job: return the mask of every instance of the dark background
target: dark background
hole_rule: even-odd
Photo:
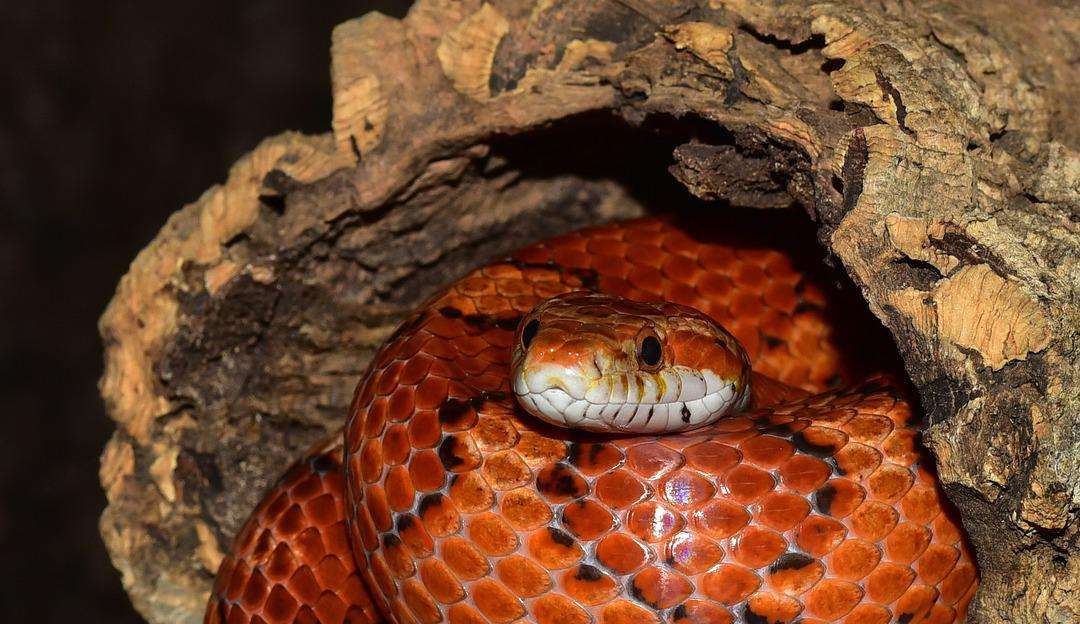
[[[186,2],[39,0],[0,3],[0,346],[0,561],[6,574],[0,582],[0,622],[139,622],[99,539],[96,520],[106,501],[97,480],[98,455],[112,429],[96,390],[103,360],[96,322],[131,260],[175,211],[224,178],[230,164],[265,137],[290,129],[316,133],[330,130],[329,40],[333,25],[373,9],[400,17],[408,1],[265,0],[243,3],[190,0]]]

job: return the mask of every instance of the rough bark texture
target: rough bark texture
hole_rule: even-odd
[[[685,190],[707,201],[697,209],[763,208],[808,211],[820,240],[894,338],[931,423],[925,437],[977,550],[983,581],[973,621],[1067,622],[1080,620],[1080,381],[1078,375],[1080,268],[1080,117],[1072,106],[1080,79],[1080,15],[1066,2],[916,3],[850,0],[817,4],[756,0],[693,2],[530,0],[474,1],[420,0],[403,21],[373,14],[342,24],[333,32],[334,133],[321,136],[282,135],[267,140],[234,166],[226,182],[175,214],[135,261],[100,323],[108,355],[101,389],[118,429],[103,454],[101,478],[111,503],[102,516],[101,530],[137,608],[152,622],[198,622],[223,548],[266,486],[306,446],[339,423],[365,362],[403,313],[467,268],[517,246],[579,225],[692,203]]]

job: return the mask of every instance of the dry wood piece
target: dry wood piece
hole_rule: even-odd
[[[374,14],[340,25],[333,34],[334,134],[272,137],[235,165],[226,182],[175,214],[132,265],[100,323],[107,350],[102,392],[118,429],[103,454],[101,477],[109,499],[101,530],[137,608],[152,622],[199,622],[214,570],[234,533],[266,487],[301,450],[341,422],[352,388],[371,354],[405,312],[464,270],[518,245],[584,224],[692,203],[688,192],[711,202],[698,209],[809,211],[822,244],[860,289],[870,309],[892,334],[931,423],[925,435],[948,493],[961,510],[979,558],[983,579],[973,621],[1056,622],[1080,621],[1080,366],[1080,266],[1080,118],[1073,104],[1080,79],[1079,10],[1059,1],[906,4],[852,0],[816,4],[758,0],[576,2],[555,0],[419,1],[402,21]]]

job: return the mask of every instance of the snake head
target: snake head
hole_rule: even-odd
[[[522,318],[516,333],[511,362],[511,386],[524,410],[544,421],[561,427],[620,433],[666,433],[700,428],[741,410],[749,403],[751,370],[746,352],[734,337],[699,310],[671,303],[645,303],[589,292],[573,292],[548,299]]]

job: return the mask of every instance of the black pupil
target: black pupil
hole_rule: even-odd
[[[653,336],[647,336],[642,341],[639,356],[641,360],[645,365],[654,366],[660,362],[661,358],[661,345],[658,339]]]
[[[540,324],[537,319],[531,319],[525,326],[523,330],[521,339],[523,348],[527,349],[538,332]]]

